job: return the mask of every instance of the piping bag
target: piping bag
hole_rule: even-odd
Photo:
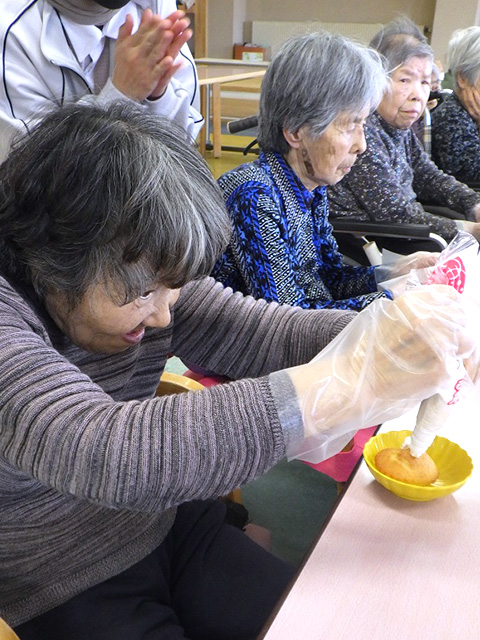
[[[478,307],[480,303],[480,266],[479,245],[475,238],[466,232],[459,232],[453,240],[440,255],[432,271],[426,280],[426,284],[445,284],[453,287],[464,296],[466,305],[473,304]],[[420,457],[429,448],[435,438],[436,434],[445,423],[450,420],[455,413],[455,406],[463,397],[471,385],[466,378],[462,377],[454,382],[453,387],[448,392],[438,393],[422,401],[417,415],[416,424],[412,433],[403,444],[403,448],[408,447],[413,457]]]
[[[309,379],[308,369],[292,367],[291,379],[298,392],[299,406],[304,419],[303,439],[292,438],[287,444],[287,457],[317,464],[341,451],[358,430],[396,418],[422,403],[413,435],[412,451],[419,456],[434,439],[437,431],[453,413],[458,421],[457,406],[463,411],[468,408],[468,402],[458,402],[464,397],[479,403],[480,394],[476,392],[476,385],[480,385],[480,371],[472,371],[475,366],[479,367],[480,345],[472,345],[467,371],[463,358],[457,355],[457,340],[449,327],[449,342],[443,339],[443,325],[448,323],[450,299],[458,297],[455,307],[458,320],[466,324],[464,335],[475,336],[480,326],[480,261],[477,241],[468,233],[461,231],[443,252],[434,256],[435,262],[412,259],[412,266],[404,271],[405,256],[394,260],[390,267],[386,262],[375,270],[382,271],[382,279],[377,280],[377,286],[387,288],[394,300],[378,299],[368,306],[311,361],[314,380]],[[410,351],[415,342],[412,330],[420,332],[428,360]],[[429,283],[437,287],[436,303],[426,302]],[[317,359],[326,363],[324,368],[316,369]],[[431,265],[420,269],[414,265],[427,263]],[[421,383],[417,389],[415,376],[420,376]],[[416,322],[412,326],[409,318],[411,313]],[[410,290],[410,297],[401,295]],[[399,385],[394,384],[398,375]]]
[[[422,401],[418,412],[415,426],[411,436],[407,437],[401,448],[409,448],[411,455],[418,458],[431,446],[439,429],[450,419],[452,411],[452,405],[445,401],[439,393]]]

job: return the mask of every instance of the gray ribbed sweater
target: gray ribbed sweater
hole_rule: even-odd
[[[244,298],[207,279],[185,286],[173,312],[173,321],[166,330],[148,330],[142,343],[118,355],[91,354],[81,350],[62,336],[40,308],[0,279],[0,614],[14,627],[127,568],[144,557],[163,540],[175,516],[175,506],[185,501],[221,495],[266,471],[284,455],[286,437],[295,438],[301,422],[287,376],[276,376],[272,384],[267,373],[309,360],[351,320],[352,313],[339,311],[308,311]],[[167,356],[171,353],[232,378],[253,377],[200,392],[152,399]],[[280,423],[278,409],[285,417],[291,407],[289,423]]]

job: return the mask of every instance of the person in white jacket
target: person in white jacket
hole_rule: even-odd
[[[199,108],[199,93],[195,64],[187,43],[192,34],[188,20],[181,11],[176,11],[176,0],[8,0],[0,15],[0,39],[3,43],[2,68],[2,81],[0,85],[0,160],[6,157],[15,131],[28,129],[29,123],[51,108],[89,96],[104,102],[127,98],[140,103],[152,113],[176,120],[185,130],[188,138],[195,139],[203,123]]]

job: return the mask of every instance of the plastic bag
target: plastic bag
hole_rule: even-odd
[[[468,234],[462,232],[440,256],[434,269],[428,272],[427,280],[450,285],[444,288],[421,283],[426,274],[410,273],[404,281],[395,300],[377,300],[365,309],[309,364],[289,370],[302,409],[306,437],[301,443],[291,443],[287,452],[289,458],[298,458],[315,464],[339,452],[359,429],[390,420],[412,409],[422,401],[438,394],[443,404],[457,401],[466,388],[474,388],[464,366],[464,360],[476,352],[476,340],[480,317],[478,300],[464,294],[471,289],[480,292],[478,257],[470,254],[478,243]],[[456,267],[459,257],[466,268]],[[311,365],[311,379],[306,377]],[[461,297],[451,287],[462,292]],[[468,271],[468,282],[464,275]]]
[[[375,277],[378,291],[388,290],[394,298],[410,288],[427,283],[436,263],[441,254],[435,253],[428,254],[435,257],[435,261],[430,266],[421,268],[416,268],[414,257],[418,255],[418,252],[409,256],[402,256],[386,250],[382,251],[382,263],[375,271]],[[428,252],[419,252],[423,254]]]
[[[402,277],[388,280],[384,277],[380,286],[390,290],[394,297],[411,288],[423,284],[444,284],[454,287],[463,297],[463,304],[469,316],[474,318],[480,305],[480,266],[479,245],[476,239],[468,233],[461,231],[443,251],[432,269],[414,270]],[[422,455],[432,443],[437,432],[448,422],[456,419],[455,405],[467,393],[471,393],[472,387],[467,377],[452,380],[452,389],[442,394],[437,394],[421,402],[415,426],[411,437],[407,438],[403,446],[408,447],[415,457]],[[378,274],[381,278],[392,272],[390,264],[385,271]]]
[[[460,232],[441,254],[426,284],[446,284],[456,289],[462,296],[464,305],[469,315],[474,317],[480,304],[480,264],[479,245],[475,238],[466,232]],[[472,386],[467,376],[459,377],[454,383],[449,393],[442,395],[437,394],[423,401],[418,412],[416,424],[412,434],[405,442],[403,446],[409,448],[413,456],[418,457],[424,453],[432,443],[437,432],[448,422],[456,418],[456,406],[459,401],[464,401],[466,395],[472,393]]]

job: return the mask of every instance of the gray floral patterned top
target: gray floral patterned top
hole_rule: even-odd
[[[345,217],[355,220],[386,222],[401,222],[430,225],[431,231],[450,241],[458,231],[456,221],[426,212],[419,201],[445,206],[464,215],[467,219],[474,220],[473,209],[480,201],[480,195],[440,170],[429,158],[411,129],[399,129],[389,125],[376,111],[367,120],[365,131],[367,150],[360,156],[350,172],[336,185],[328,189],[331,219]]]
[[[451,94],[432,113],[432,156],[437,165],[446,172],[467,183],[480,181],[480,139],[478,125],[463,106],[456,94]]]

